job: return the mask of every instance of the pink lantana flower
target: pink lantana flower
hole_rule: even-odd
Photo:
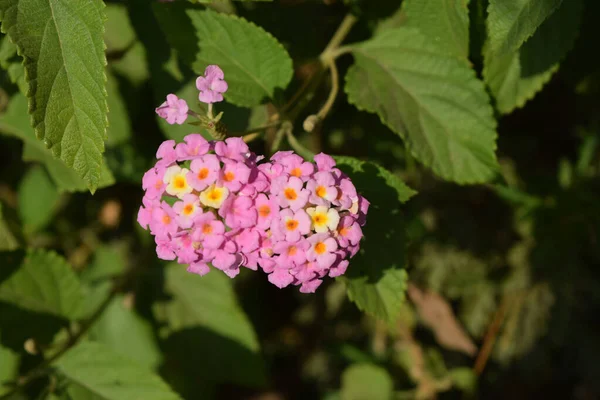
[[[311,193],[309,200],[312,203],[319,206],[327,206],[338,197],[338,190],[335,186],[335,179],[331,173],[323,171],[324,172],[317,172],[314,177],[307,181],[307,188]]]
[[[222,93],[226,92],[228,88],[228,84],[224,79],[224,72],[216,65],[210,65],[205,68],[204,76],[197,77],[196,84],[197,88],[200,92],[199,97],[199,101],[206,103],[213,103],[223,101],[223,97]]]
[[[206,154],[210,148],[210,144],[202,135],[198,134],[191,134],[183,137],[184,143],[177,144],[176,148],[176,152],[177,156],[180,161],[185,160],[190,160]]]
[[[320,153],[316,155],[315,154],[314,158],[317,168],[318,171],[331,171],[332,168],[335,167],[336,163],[334,159],[330,156],[323,153]]]
[[[177,262],[180,264],[189,264],[194,262],[198,260],[199,256],[196,252],[196,250],[194,247],[192,238],[190,234],[186,232],[180,232],[174,238],[174,242],[177,247]]]
[[[211,212],[207,212],[202,214],[197,215],[194,220],[195,229],[192,234],[192,238],[194,242],[198,242],[203,248],[210,249],[216,249],[221,246],[225,239],[224,232],[225,234],[225,228],[224,224],[216,219],[215,215]]]
[[[257,211],[254,206],[254,201],[250,198],[246,196],[230,196],[223,204],[219,210],[219,215],[225,219],[225,223],[231,228],[249,228],[256,224],[257,218]]]
[[[273,179],[271,187],[271,192],[276,195],[282,208],[290,207],[294,211],[302,208],[306,205],[310,192],[303,188],[303,183],[301,179],[296,177],[288,177],[283,175]]]
[[[284,209],[279,212],[279,217],[275,219],[272,228],[273,237],[277,240],[284,239],[289,242],[295,242],[300,240],[301,236],[308,234],[311,230],[311,220],[308,214],[302,208],[294,212],[290,209]]]
[[[279,207],[277,203],[274,199],[269,199],[265,194],[261,193],[256,197],[255,202],[255,206],[257,210],[258,214],[257,227],[258,229],[265,230],[269,228],[273,219],[277,216],[279,211]]]
[[[345,248],[351,245],[357,245],[360,241],[363,235],[362,230],[359,225],[356,221],[356,219],[349,215],[341,217],[337,229],[337,238],[338,242],[341,247]]]
[[[202,261],[198,261],[190,264],[187,269],[188,272],[203,276],[209,273],[210,272],[210,268],[206,262]]]
[[[296,154],[291,154],[278,158],[278,162],[284,166],[284,171],[290,175],[295,177],[300,178],[305,181],[313,174],[314,170],[314,165],[309,162],[305,162],[303,158]]]
[[[165,102],[155,110],[158,115],[162,118],[166,120],[170,124],[177,124],[181,125],[185,122],[187,118],[187,114],[189,110],[188,106],[185,100],[179,98],[173,94],[168,94]]]
[[[243,182],[247,182],[251,171],[249,167],[244,164],[240,162],[233,162],[229,161],[225,163],[224,167],[221,172],[221,175],[219,179],[219,184],[226,187],[231,191],[238,191],[241,189]]]
[[[305,239],[299,241],[293,242],[284,241],[276,243],[273,248],[274,252],[280,254],[277,258],[277,264],[290,269],[303,264],[306,260],[306,253],[311,244]]]
[[[164,201],[157,207],[153,208],[152,213],[152,220],[150,224],[150,229],[153,234],[158,237],[167,237],[168,234],[172,235],[176,233],[178,229],[178,226],[176,220],[176,214],[172,208]]]
[[[249,148],[242,138],[236,137],[226,138],[225,141],[220,141],[216,142],[215,147],[215,152],[218,156],[240,161],[246,161],[246,156],[249,152]]]
[[[159,147],[156,154],[156,158],[159,160],[156,165],[157,168],[162,167],[168,167],[177,161],[177,157],[175,149],[175,140],[167,140],[162,143]]]
[[[295,278],[290,274],[289,269],[281,267],[277,265],[273,268],[273,272],[269,274],[268,279],[269,281],[280,289],[285,287],[292,283]]]
[[[329,235],[330,234],[321,233],[315,234],[309,237],[308,240],[311,244],[311,246],[307,252],[307,259],[310,261],[316,261],[320,268],[328,268],[333,265],[337,258],[337,254],[335,252],[338,246],[336,240]]]
[[[142,200],[143,204],[139,209],[137,217],[137,221],[143,229],[148,229],[149,223],[150,225],[152,221],[152,217],[153,209],[160,206],[159,200],[155,199],[150,199],[145,196]]]
[[[157,246],[156,251],[158,258],[165,260],[173,260],[177,257],[175,253],[176,249],[175,245],[172,239],[169,238],[156,236],[155,238],[155,242]]]
[[[218,177],[220,169],[220,163],[217,157],[213,154],[209,154],[201,157],[202,158],[195,159],[191,162],[190,167],[191,172],[188,176],[189,183],[196,191],[202,191],[215,182]]]
[[[177,202],[173,205],[173,209],[177,215],[177,222],[181,228],[186,229],[191,228],[194,223],[194,219],[198,214],[202,213],[202,209],[199,202],[198,196],[191,194],[187,194],[183,196],[182,201]]]

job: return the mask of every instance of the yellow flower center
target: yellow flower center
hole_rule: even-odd
[[[223,187],[217,187],[214,185],[212,185],[204,191],[200,193],[200,201],[203,205],[219,209],[228,196],[229,192],[227,188]]]
[[[208,177],[209,171],[207,168],[202,168],[198,173],[197,177],[201,180],[206,179]]]
[[[183,189],[185,188],[187,184],[186,180],[184,176],[179,175],[174,178],[173,186],[177,189]]]
[[[327,223],[328,222],[328,218],[326,214],[322,213],[315,213],[312,218],[315,225],[323,225]]]
[[[285,224],[287,230],[292,231],[298,228],[298,222],[297,220],[289,219]]]
[[[297,177],[301,177],[302,173],[301,169],[299,167],[295,167],[290,173],[291,176]]]
[[[270,207],[267,205],[263,205],[258,208],[258,212],[261,217],[265,218],[269,216],[271,212]]]
[[[221,199],[222,194],[220,190],[214,189],[215,190],[211,190],[208,194],[208,198],[213,201],[217,201]]]
[[[318,196],[322,198],[323,198],[327,195],[327,191],[325,187],[323,186],[318,186],[315,191],[317,195]]]
[[[318,242],[315,246],[314,250],[315,250],[316,253],[320,255],[325,253],[327,249],[325,244],[322,242]]]
[[[294,188],[286,188],[284,191],[284,195],[286,199],[292,201],[297,199],[297,194]]]

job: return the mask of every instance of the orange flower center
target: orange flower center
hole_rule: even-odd
[[[212,226],[209,224],[204,224],[202,230],[203,233],[206,234],[211,234],[212,232]]]
[[[229,171],[224,174],[224,179],[226,182],[230,182],[234,180],[235,178],[235,176],[233,172]]]
[[[315,224],[324,224],[326,221],[326,216],[322,214],[316,214],[315,216],[314,214],[313,220]]]
[[[291,219],[287,221],[285,225],[286,225],[286,229],[292,231],[296,229],[297,229],[298,225],[298,221]]]
[[[288,254],[289,256],[293,256],[297,253],[297,249],[296,246],[290,246],[288,249]]]
[[[200,180],[206,179],[209,173],[209,170],[206,168],[202,168],[198,173],[198,179],[202,179]]]
[[[171,221],[171,220],[170,216],[166,215],[164,215],[162,219],[163,223],[166,225],[170,223]]]
[[[265,218],[269,216],[271,211],[269,206],[267,205],[263,205],[258,208],[258,212],[261,217]]]
[[[184,206],[183,213],[187,215],[191,214],[194,210],[194,205],[192,204],[188,204]]]
[[[340,229],[338,233],[342,236],[346,236],[348,234],[349,230],[348,228],[344,227]]]
[[[297,199],[297,195],[296,191],[292,188],[286,188],[284,191],[284,196],[285,196],[287,200],[295,200]]]
[[[326,250],[326,245],[322,242],[318,242],[315,246],[315,252],[320,255],[325,253],[327,249]]]
[[[217,190],[212,190],[208,195],[209,199],[215,201],[219,200],[221,197],[221,192]]]
[[[180,176],[177,176],[174,181],[174,187],[178,189],[181,189],[185,188],[186,184],[185,178]]]
[[[327,192],[325,187],[323,186],[318,186],[315,191],[317,195],[318,196],[324,198],[326,196]]]
[[[301,168],[297,167],[290,172],[290,175],[296,177],[300,177],[302,174]]]
[[[155,184],[155,188],[158,189],[160,189],[162,187],[163,183],[164,182],[160,179],[158,179]]]

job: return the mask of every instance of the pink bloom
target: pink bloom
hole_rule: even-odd
[[[263,172],[268,179],[272,180],[280,176],[284,173],[284,169],[283,165],[276,163],[263,163],[265,164],[260,164],[258,167],[259,171]],[[280,152],[276,153],[277,154]]]
[[[283,159],[290,156],[291,155],[295,154],[294,151],[290,150],[286,150],[288,151],[278,151],[271,156],[270,160],[274,162],[278,163]]]
[[[284,171],[290,175],[295,177],[300,178],[305,181],[309,178],[314,171],[314,165],[309,162],[305,162],[303,158],[296,154],[291,154],[278,158],[278,162],[284,166]]]
[[[293,211],[303,208],[307,203],[310,192],[303,188],[303,183],[301,179],[296,177],[287,177],[282,175],[274,179],[271,186],[271,193],[276,195],[280,205],[282,208],[290,207]]]
[[[271,221],[277,216],[279,211],[279,207],[277,203],[274,199],[269,199],[264,193],[259,193],[255,200],[255,206],[258,214],[257,227],[259,229],[264,230],[268,229],[271,224]]]
[[[303,282],[301,287],[299,291],[302,293],[314,293],[319,286],[321,285],[322,281],[321,279],[314,279],[314,280]]]
[[[239,191],[242,186],[247,183],[251,171],[249,167],[242,163],[238,162],[224,161],[224,167],[221,172],[219,179],[219,185],[227,187],[231,191]]]
[[[156,164],[156,168],[163,167],[167,167],[176,162],[177,158],[176,152],[174,148],[176,142],[173,140],[167,140],[162,143],[159,147],[156,154],[156,158],[160,160]]]
[[[339,190],[337,198],[333,202],[334,204],[339,206],[343,209],[351,209],[353,204],[353,203],[357,201],[357,193],[356,189],[350,179],[344,176],[339,183]]]
[[[344,259],[345,260],[341,260],[337,261],[330,267],[329,272],[329,276],[331,277],[335,277],[343,275],[346,271],[349,264],[349,261]]]
[[[177,144],[176,149],[176,153],[178,157],[179,161],[188,160],[196,158],[205,154],[209,151],[210,147],[210,143],[199,134],[191,134],[184,137],[184,143]]]
[[[273,237],[277,239],[285,238],[286,241],[293,242],[300,240],[301,236],[308,234],[311,230],[311,220],[308,214],[302,209],[297,210],[295,213],[290,209],[284,209],[280,211],[278,218],[273,219],[272,228]]]
[[[177,222],[181,228],[186,229],[191,228],[194,222],[194,218],[200,213],[202,213],[202,209],[197,196],[192,194],[187,194],[183,196],[182,201],[178,201],[173,205],[173,209],[177,215]]]
[[[276,264],[275,260],[268,258],[259,258],[258,260],[258,264],[265,273],[269,274],[274,271]]]
[[[206,212],[195,217],[194,222],[195,229],[192,234],[192,238],[194,242],[199,242],[202,247],[208,249],[217,249],[222,245],[225,239],[224,232],[225,234],[225,228],[222,222],[217,220],[215,216],[212,212]]]
[[[152,213],[154,208],[160,206],[159,200],[155,199],[150,199],[144,196],[142,200],[143,204],[140,208],[138,212],[137,220],[141,227],[148,230],[148,226],[152,221]]]
[[[156,112],[161,118],[166,119],[167,123],[172,124],[176,123],[180,125],[186,121],[189,108],[185,100],[179,98],[173,94],[169,94],[166,101],[160,107],[156,108]]]
[[[247,228],[256,224],[257,218],[257,211],[254,206],[254,202],[251,198],[244,196],[230,196],[223,204],[219,210],[219,215],[224,218],[228,227],[233,228]]]
[[[169,234],[172,235],[176,233],[178,229],[178,226],[176,222],[176,215],[174,211],[167,203],[163,201],[159,207],[153,208],[152,215],[152,220],[150,224],[151,233],[158,237],[165,237]]]
[[[202,191],[215,182],[218,176],[220,169],[220,163],[217,157],[211,154],[208,154],[192,161],[190,167],[191,172],[188,175],[188,180],[193,188],[198,191]]]
[[[181,264],[189,264],[194,262],[199,259],[199,255],[197,254],[193,245],[193,241],[191,237],[188,233],[182,233],[173,238],[175,244],[177,249],[178,263]]]
[[[257,230],[253,229],[243,229],[233,238],[236,244],[238,249],[245,253],[250,253],[258,249],[260,244],[260,235]]]
[[[242,161],[246,161],[246,156],[249,152],[249,148],[242,138],[236,137],[226,138],[225,141],[217,141],[215,144],[215,153],[219,156],[229,158],[233,160]]]
[[[362,230],[359,225],[353,217],[349,215],[341,217],[337,229],[337,238],[338,242],[341,247],[345,248],[351,245],[357,245],[360,241],[363,235]]]
[[[165,187],[163,180],[164,172],[164,168],[158,168],[158,172],[156,168],[152,168],[144,174],[142,181],[142,187],[146,192],[144,197],[151,199],[158,198],[164,193]]]
[[[325,269],[321,268],[316,262],[308,261],[299,265],[295,268],[293,272],[296,279],[300,282],[307,282],[313,279],[319,278],[326,274]]]
[[[364,226],[366,223],[366,215],[368,211],[370,204],[368,200],[362,196],[358,195],[358,199],[359,211],[357,221],[358,222],[360,226]]]
[[[197,261],[199,262],[192,263],[188,266],[187,271],[193,273],[203,276],[207,274],[210,270],[209,266],[204,262],[202,261]]]
[[[157,244],[156,250],[158,258],[165,260],[174,260],[176,257],[175,251],[175,247],[172,240],[168,238],[162,238],[156,235],[155,239],[155,243]]]
[[[274,252],[280,254],[277,258],[277,264],[283,267],[293,268],[306,262],[306,252],[310,246],[309,242],[304,239],[296,242],[279,242],[273,247]]]
[[[307,259],[310,261],[316,261],[320,268],[328,268],[336,261],[337,257],[335,251],[338,248],[337,243],[329,234],[325,233],[311,235],[308,239],[311,244],[311,246],[307,252]]]
[[[223,80],[224,78],[224,72],[216,65],[210,65],[205,68],[204,76],[197,77],[196,84],[197,88],[200,92],[199,97],[199,101],[206,103],[213,103],[223,101],[223,97],[222,93],[226,92],[228,88],[227,82]]]
[[[288,269],[280,268],[275,267],[272,273],[269,274],[268,278],[269,282],[270,282],[281,289],[287,286],[293,282],[294,278],[290,273]]]
[[[314,159],[316,163],[318,171],[330,171],[336,164],[335,160],[330,156],[323,153],[320,153],[316,155],[315,154]]]
[[[308,200],[313,204],[321,206],[329,206],[332,201],[336,200],[338,194],[338,190],[335,186],[335,180],[332,174],[328,172],[318,172],[314,175],[314,179],[309,179],[307,183],[307,189],[312,193]]]
[[[243,260],[243,256],[239,253],[230,253],[224,250],[220,249],[214,251],[214,258],[212,261],[212,265],[216,268],[222,271],[231,278],[236,277],[239,273],[239,268],[241,265]]]

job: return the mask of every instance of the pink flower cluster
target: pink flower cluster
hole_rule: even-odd
[[[208,273],[211,265],[231,277],[237,276],[242,266],[254,270],[260,268],[267,273],[270,282],[281,288],[291,284],[300,286],[300,292],[314,292],[326,275],[333,277],[343,274],[348,266],[348,260],[358,252],[369,202],[358,194],[350,179],[335,167],[335,161],[329,156],[322,154],[315,156],[316,165],[305,161],[299,156],[290,151],[275,153],[269,162],[257,164],[260,158],[250,152],[245,142],[239,138],[208,142],[199,133],[184,137],[184,143],[177,144],[172,140],[165,141],[157,151],[158,163],[143,176],[144,198],[138,216],[138,222],[155,236],[158,258],[189,264],[188,271],[202,275]]]

